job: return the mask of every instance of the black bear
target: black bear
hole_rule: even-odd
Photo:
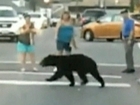
[[[70,81],[70,85],[68,86],[74,86],[75,84],[74,76],[73,75],[73,71],[76,71],[81,80],[82,80],[81,85],[86,85],[84,84],[88,83],[88,78],[87,80],[86,74],[89,73],[98,81],[102,84],[101,85],[100,87],[104,87],[105,85],[105,83],[103,79],[100,75],[98,71],[96,62],[92,59],[91,58],[86,56],[82,54],[74,54],[70,55],[66,56],[68,55],[59,56],[55,55],[50,55],[44,58],[40,63],[40,64],[42,67],[49,66],[56,66],[58,70],[57,71],[53,76],[48,79],[45,80],[48,81],[53,81],[57,80],[63,76],[64,76]]]

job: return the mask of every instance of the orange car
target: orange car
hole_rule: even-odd
[[[85,39],[87,41],[93,41],[93,39],[107,39],[107,41],[114,41],[116,39],[121,39],[121,35],[122,23],[123,19],[121,15],[106,15],[100,18],[95,22],[92,22],[83,26],[82,29],[81,37]],[[135,20],[134,19],[135,23],[135,38],[140,38],[140,23]]]

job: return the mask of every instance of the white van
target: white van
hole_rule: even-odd
[[[0,6],[0,39],[5,40],[9,40],[16,41],[17,39],[18,31],[20,27],[21,24],[20,23],[21,21],[17,13],[12,7],[6,6]]]

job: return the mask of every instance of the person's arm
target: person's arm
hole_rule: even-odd
[[[129,25],[130,25],[130,31],[129,40],[132,40],[134,37],[134,29],[135,25],[133,20]]]
[[[71,41],[72,44],[75,49],[77,49],[77,46],[74,36]]]
[[[29,28],[26,28],[25,25],[19,28],[20,35],[21,34],[25,34],[30,31]]]
[[[38,30],[34,27],[34,23],[31,23],[30,32],[33,33],[34,36],[36,34],[40,31]]]

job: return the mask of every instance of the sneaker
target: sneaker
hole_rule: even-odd
[[[136,71],[133,69],[131,69],[126,72],[127,73],[134,73]]]
[[[33,69],[34,72],[37,72],[38,70],[35,66]]]
[[[126,73],[130,70],[126,69],[122,71],[122,73]]]
[[[134,73],[136,71],[133,69],[125,69],[125,70],[121,72],[123,73]]]
[[[24,72],[25,72],[25,68],[21,68],[21,71]]]
[[[53,70],[55,73],[57,70],[56,66]]]

